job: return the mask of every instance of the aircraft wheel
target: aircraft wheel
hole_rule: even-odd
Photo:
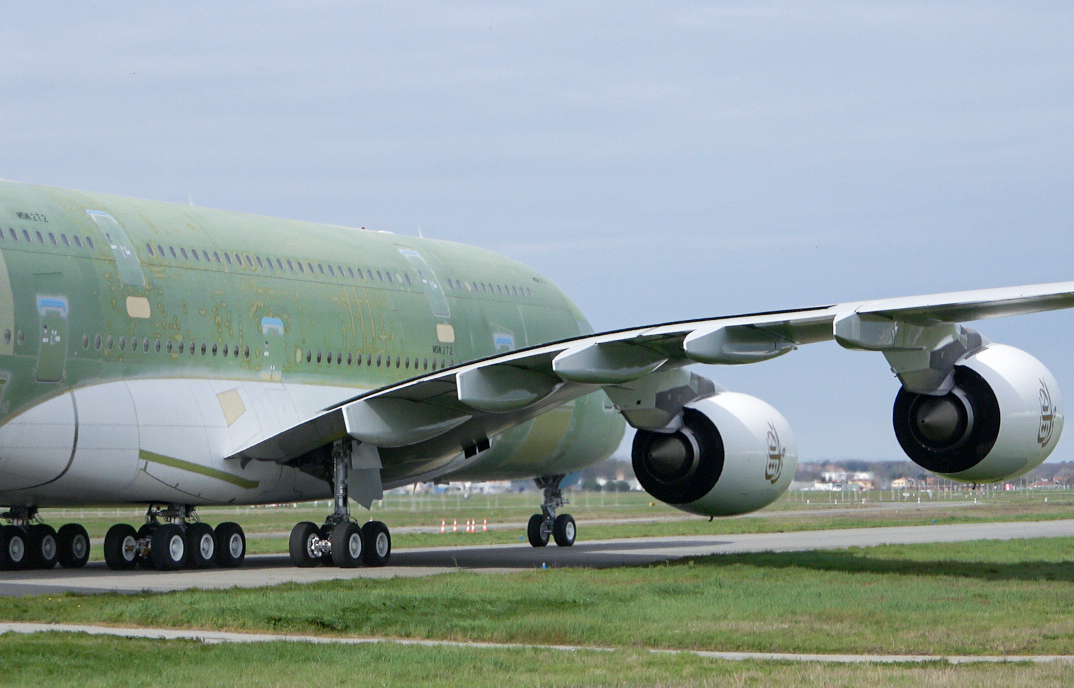
[[[210,567],[215,562],[216,548],[216,539],[212,528],[204,523],[197,522],[188,526],[185,534],[187,553],[187,564],[190,568],[201,569]]]
[[[104,554],[106,563],[111,570],[129,570],[135,568],[139,559],[137,544],[137,533],[133,527],[127,524],[115,524],[107,531],[104,543]]]
[[[561,547],[571,547],[575,542],[577,529],[575,520],[570,514],[560,514],[555,519],[553,523],[553,537],[557,545]]]
[[[528,522],[527,533],[530,544],[534,547],[543,547],[547,545],[549,541],[550,534],[545,525],[545,520],[542,514],[533,514]]]
[[[28,563],[28,545],[27,536],[24,530],[16,526],[2,526],[0,530],[0,570],[18,570],[26,567]]]
[[[183,567],[188,557],[188,550],[184,531],[181,526],[174,524],[163,524],[152,534],[150,553],[154,566],[159,570],[176,570]]]
[[[57,562],[58,547],[56,532],[51,526],[43,524],[30,525],[26,530],[28,547],[28,568],[47,570],[53,568]]]
[[[371,567],[377,567],[386,565],[389,559],[392,545],[389,529],[384,523],[377,521],[370,521],[362,526],[362,536],[365,547],[362,557],[364,565]]]
[[[85,528],[78,524],[66,524],[59,529],[57,536],[58,552],[58,562],[64,568],[81,568],[87,563],[90,553],[90,542],[88,534]]]
[[[364,547],[361,528],[353,522],[345,521],[335,526],[332,532],[330,540],[332,547],[332,558],[334,563],[341,568],[352,568],[358,566],[362,559]]]
[[[294,565],[300,567],[313,567],[319,563],[319,557],[312,549],[314,538],[320,537],[317,526],[311,522],[300,522],[294,527],[291,533],[289,543],[289,551],[291,560]]]
[[[239,524],[232,522],[225,522],[218,525],[215,530],[216,550],[216,561],[218,566],[225,568],[235,568],[241,566],[244,560],[247,548],[247,544],[244,532]]]

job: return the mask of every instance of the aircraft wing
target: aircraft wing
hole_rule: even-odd
[[[590,335],[502,354],[408,380],[352,398],[288,429],[236,452],[230,459],[293,462],[347,436],[376,448],[399,464],[414,463],[461,453],[469,456],[488,448],[489,438],[602,387],[634,426],[660,427],[664,417],[634,413],[624,407],[623,399],[653,397],[693,385],[695,397],[705,395],[683,367],[695,363],[726,365],[753,363],[789,353],[800,345],[835,339],[846,348],[880,351],[891,356],[929,350],[959,322],[1074,307],[1074,282],[847,303],[827,306],[679,322]],[[392,472],[409,474],[405,467],[397,464]]]

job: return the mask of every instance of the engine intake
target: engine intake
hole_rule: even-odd
[[[687,512],[708,516],[741,514],[759,509],[775,501],[788,487],[794,476],[797,464],[797,454],[791,429],[781,414],[765,402],[744,394],[725,392],[698,400],[683,409],[683,427],[673,434],[639,430],[636,434],[632,451],[632,461],[636,477],[647,492],[659,500]]]
[[[908,458],[927,470],[962,482],[993,482],[1018,476],[1041,464],[1051,453],[1059,439],[1064,422],[1058,385],[1048,369],[1026,352],[1005,345],[990,345],[961,359],[954,371],[954,388],[944,396],[931,396],[900,390],[894,405],[893,420],[896,437]]]

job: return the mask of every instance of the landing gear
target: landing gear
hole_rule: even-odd
[[[147,509],[146,522],[137,530],[127,524],[118,524],[111,527],[105,536],[104,551],[106,563],[112,570],[129,570],[141,565],[147,568],[173,572],[184,567],[198,569],[207,568],[215,564],[221,567],[236,567],[242,565],[246,552],[246,539],[242,528],[237,523],[225,522],[214,529],[198,520],[193,507],[173,504],[161,510],[152,505]]]
[[[292,530],[289,542],[289,552],[293,565],[300,567],[311,567],[326,564],[347,568],[355,567],[362,563],[368,566],[384,566],[388,561],[391,550],[391,539],[390,532],[386,525],[378,521],[370,521],[361,527],[353,521],[350,513],[347,478],[352,456],[353,444],[349,438],[334,442],[331,455],[334,499],[333,512],[327,517],[323,526],[319,527],[311,522],[299,522]]]
[[[541,507],[542,513],[531,516],[527,528],[528,540],[533,547],[545,547],[552,538],[558,546],[567,547],[574,545],[577,530],[574,518],[568,514],[556,514],[558,509],[568,503],[563,498],[560,485],[565,475],[539,477],[535,482],[544,492],[544,501]]]
[[[88,561],[89,539],[84,528],[76,524],[69,524],[62,527],[58,534],[51,526],[38,522],[37,507],[19,507],[0,515],[0,518],[9,520],[11,524],[0,527],[0,570],[37,569],[50,569],[59,563],[66,568],[81,567]]]

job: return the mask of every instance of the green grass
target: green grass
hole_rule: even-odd
[[[1071,665],[977,664],[954,667],[935,663],[907,666],[835,666],[797,663],[716,661],[687,655],[669,656],[632,651],[600,652],[558,652],[541,650],[438,647],[411,647],[392,644],[353,646],[312,646],[301,643],[241,645],[209,645],[192,641],[150,641],[63,634],[0,637],[0,686],[41,685],[84,688],[116,688],[162,685],[277,687],[299,685],[309,688],[336,688],[341,685],[499,688],[508,683],[513,687],[548,686],[703,686],[774,687],[883,685],[928,688],[952,686],[1030,688],[1069,685],[1073,671]]]
[[[462,572],[419,579],[365,579],[223,591],[191,591],[163,594],[29,597],[0,599],[0,618],[11,620],[94,623],[338,635],[646,648],[825,653],[936,654],[1070,654],[1074,645],[1074,539],[1055,539],[863,548],[823,552],[747,554],[706,557],[656,566],[598,570],[562,569],[502,575]]]

